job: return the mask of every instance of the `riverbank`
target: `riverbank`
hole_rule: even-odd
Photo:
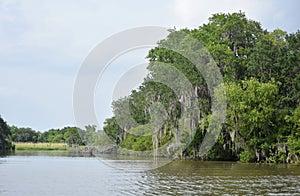
[[[67,151],[71,149],[66,143],[40,143],[22,142],[14,142],[15,148],[17,150],[30,150],[34,151],[51,150],[56,150]]]
[[[41,143],[23,142],[14,142],[15,150],[17,152],[31,152],[42,151],[46,152],[47,151],[63,151],[69,153],[73,156],[93,156],[93,154],[95,154],[99,153],[99,152],[96,148],[84,146],[73,146],[69,147],[69,145],[65,143]]]

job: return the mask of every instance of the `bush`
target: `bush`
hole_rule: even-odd
[[[242,162],[254,162],[255,160],[255,152],[252,150],[247,149],[247,150],[244,151],[239,154],[239,160]]]

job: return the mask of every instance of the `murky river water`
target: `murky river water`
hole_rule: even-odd
[[[300,195],[300,166],[282,165],[242,164],[241,163],[223,162],[181,161],[174,161],[162,167],[153,170],[145,171],[123,170],[115,167],[111,167],[114,163],[125,164],[130,167],[132,163],[136,164],[137,160],[128,160],[124,161],[116,160],[106,160],[105,162],[93,157],[70,157],[63,153],[50,153],[41,152],[41,153],[14,155],[0,158],[0,195],[41,195],[45,196],[50,195],[137,195]],[[142,160],[138,164],[144,164]]]

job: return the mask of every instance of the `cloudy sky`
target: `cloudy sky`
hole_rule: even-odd
[[[284,1],[274,0],[213,0],[209,1],[191,0],[149,0],[145,1],[135,0],[125,0],[121,1],[111,0],[107,1],[101,0],[79,0],[75,1],[67,0],[60,1],[56,0],[49,1],[33,0],[16,1],[12,0],[0,0],[0,115],[11,125],[24,126],[43,131],[53,128],[60,128],[67,125],[75,125],[72,104],[73,88],[76,75],[83,61],[94,47],[111,35],[130,28],[144,26],[157,26],[183,28],[194,28],[206,23],[209,16],[214,13],[244,11],[247,17],[261,22],[263,28],[270,30],[280,28],[290,32],[296,32],[299,27],[300,11],[299,13],[300,3],[296,0],[288,0]],[[100,124],[110,113],[111,92],[106,92],[105,98],[107,102],[107,108],[96,109]],[[121,57],[116,63],[129,63],[124,56],[123,62]],[[145,56],[147,51],[137,52],[136,56]],[[99,97],[103,96],[103,92],[95,93]],[[110,81],[102,81],[103,86]],[[131,54],[130,59],[135,56]]]

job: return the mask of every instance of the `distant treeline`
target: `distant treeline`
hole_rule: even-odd
[[[74,146],[89,145],[98,145],[104,141],[101,142],[100,132],[96,130],[96,126],[92,125],[86,126],[84,130],[77,127],[65,127],[61,129],[51,129],[47,131],[43,132],[37,131],[30,128],[11,126],[9,126],[0,115],[0,154],[8,153],[14,150],[14,146],[12,142],[49,143],[66,143],[70,147]]]
[[[79,134],[78,129],[77,127],[65,127],[61,129],[51,129],[47,131],[43,132],[37,131],[30,128],[11,126],[10,129],[11,134],[11,138],[13,142],[30,142],[35,143],[39,142],[56,143],[67,143],[70,145],[83,145],[83,142]]]
[[[13,126],[10,127],[11,137],[12,142],[21,142],[44,143],[65,143],[70,146],[89,145],[96,145],[103,144],[103,140],[101,144],[101,133],[97,130],[95,125],[88,125],[83,129],[76,127],[65,127],[61,129],[51,129],[44,132],[36,131],[30,128],[19,127]]]

